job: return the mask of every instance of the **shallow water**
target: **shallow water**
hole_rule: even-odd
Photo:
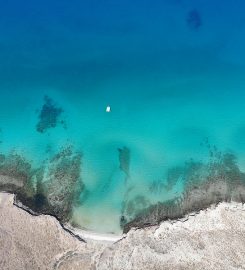
[[[0,149],[3,154],[13,151],[29,159],[35,169],[66,146],[72,145],[74,151],[82,151],[81,180],[85,187],[80,195],[78,204],[74,204],[71,221],[85,229],[107,232],[119,232],[121,215],[133,217],[139,210],[157,202],[171,199],[181,195],[184,190],[185,182],[179,173],[171,186],[167,185],[169,170],[181,166],[191,159],[206,163],[210,158],[210,145],[223,152],[230,151],[235,154],[240,170],[245,170],[245,112],[244,108],[245,94],[245,21],[244,16],[245,6],[242,0],[232,4],[228,1],[167,1],[123,1],[119,2],[111,1],[40,1],[14,1],[5,2],[0,11],[0,47],[0,128]],[[41,130],[37,128],[43,108],[45,120]],[[51,101],[50,111],[44,109],[46,95]],[[106,106],[111,106],[111,112],[106,112]]]

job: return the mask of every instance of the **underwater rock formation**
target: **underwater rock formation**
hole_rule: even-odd
[[[60,221],[67,221],[72,213],[72,206],[76,205],[80,195],[82,192],[84,187],[80,176],[82,155],[73,151],[71,147],[66,147],[45,163],[42,167],[34,169],[28,161],[22,156],[15,154],[10,154],[6,156],[0,154],[0,191],[4,191],[16,194],[16,204],[22,204],[36,214],[48,214],[56,216]]]
[[[59,119],[62,113],[63,113],[63,109],[57,106],[51,98],[47,96],[45,96],[44,99],[44,104],[40,112],[39,116],[39,120],[36,126],[36,130],[41,133],[43,133],[47,131],[47,130],[51,128],[55,128],[59,123],[64,124],[64,121]]]
[[[75,153],[69,148],[64,149],[53,158],[48,167],[48,171],[44,178],[46,178],[42,185],[43,192],[46,198],[48,203],[52,208],[55,215],[59,218],[63,220],[68,220],[72,212],[72,206],[74,206],[79,199],[79,195],[81,194],[83,189],[83,185],[80,174],[81,170],[81,161],[82,157],[81,153]]]
[[[189,12],[187,15],[186,22],[188,26],[191,30],[198,30],[202,25],[202,21],[200,13],[199,14],[198,10],[194,9],[190,11]]]

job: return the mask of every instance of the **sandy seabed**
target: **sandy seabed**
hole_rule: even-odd
[[[131,229],[127,235],[117,238],[110,235],[103,235],[87,232],[80,233],[80,237],[84,236],[85,242],[80,240],[64,229],[54,217],[42,215],[34,216],[13,205],[14,195],[0,192],[0,269],[7,270],[60,269],[64,270],[75,269],[83,270],[92,269],[106,270],[111,269],[138,269],[156,270],[179,269],[230,269],[245,269],[245,206],[240,203],[222,203],[197,213],[193,213],[180,220],[172,221],[166,221],[157,226],[141,229]]]

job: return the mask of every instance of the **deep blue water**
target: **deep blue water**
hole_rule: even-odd
[[[221,151],[231,151],[236,155],[240,170],[245,170],[245,75],[245,2],[241,0],[234,1],[189,0],[137,1],[63,1],[13,1],[1,3],[0,16],[0,128],[1,151],[5,153],[13,150],[24,155],[36,166],[64,146],[70,144],[83,153],[82,172],[82,180],[89,192],[85,202],[81,194],[81,205],[74,208],[73,217],[74,221],[84,228],[100,231],[111,231],[118,232],[123,200],[140,196],[147,202],[146,206],[178,196],[183,190],[181,179],[169,190],[162,188],[157,194],[148,189],[154,181],[165,181],[169,169],[182,164],[191,159],[204,162],[209,158],[205,141],[215,146]],[[44,102],[44,96],[51,98],[58,107],[62,108],[61,118],[66,123],[49,128],[44,132],[38,132],[36,128],[39,114]],[[118,148],[123,150],[123,146],[130,150],[130,161],[129,174],[120,168]],[[111,113],[106,113],[106,106],[111,106]]]

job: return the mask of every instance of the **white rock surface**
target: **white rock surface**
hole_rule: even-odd
[[[0,270],[14,270],[59,269],[66,270],[75,269],[84,270],[91,269],[108,270],[112,269],[119,270],[149,270],[153,269],[160,270],[208,269],[225,270],[245,269],[245,206],[237,203],[221,203],[217,207],[213,207],[184,219],[173,222],[163,222],[160,226],[130,231],[123,239],[115,243],[96,241],[90,241],[86,244],[78,240],[63,229],[55,218],[48,216],[33,216],[13,205],[13,195],[1,194],[0,199]]]

